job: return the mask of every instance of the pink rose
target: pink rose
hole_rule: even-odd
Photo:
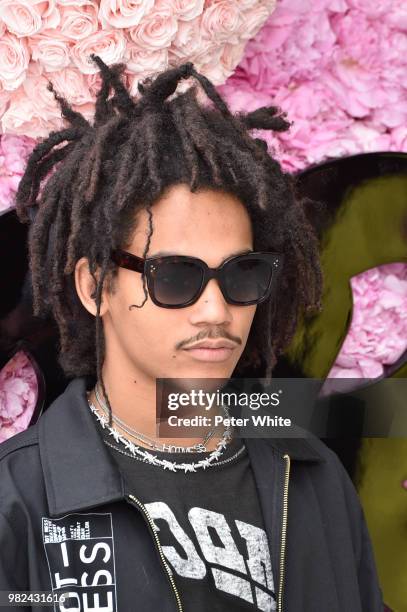
[[[84,74],[84,78],[92,98],[93,103],[94,102],[98,92],[99,92],[102,84],[102,80],[99,72],[91,74],[85,75]],[[122,82],[126,85],[128,78],[125,70],[121,77]]]
[[[3,0],[0,5],[0,19],[2,19],[11,33],[19,37],[24,36],[31,36],[39,31],[42,26],[41,14],[36,5],[26,0]]]
[[[79,105],[72,105],[73,110],[74,110],[82,114],[87,121],[91,124],[93,124],[94,117],[95,111],[95,103],[93,102],[87,102],[87,103]]]
[[[260,28],[265,22],[271,13],[270,8],[260,4],[246,12],[245,12],[243,17],[244,23],[244,28],[242,28],[240,35],[242,39],[246,41],[254,37]],[[242,11],[241,5],[239,1],[239,7]]]
[[[154,7],[154,0],[101,0],[100,4],[99,15],[100,20],[104,28],[129,28],[138,25],[149,11]]]
[[[41,67],[37,64],[32,63],[29,67],[26,78],[22,85],[22,87],[27,95],[32,101],[33,106],[35,107],[42,116],[57,119],[61,118],[61,113],[60,108],[54,97],[53,93],[48,90],[48,85],[49,79],[48,75],[43,75]]]
[[[76,7],[80,6],[84,6],[90,4],[92,4],[93,0],[57,0],[58,5],[63,6],[76,6]]]
[[[124,56],[126,45],[126,38],[121,30],[102,30],[95,33],[85,39],[75,44],[71,49],[71,57],[80,71],[85,74],[92,74],[99,71],[97,65],[91,60],[90,56],[92,53],[100,56],[105,63],[109,65],[121,61]]]
[[[68,66],[70,62],[69,50],[68,45],[63,41],[40,34],[29,39],[28,43],[31,50],[32,60],[37,61],[42,65],[44,69],[50,72],[62,69]]]
[[[87,82],[85,76],[73,68],[67,68],[53,73],[49,76],[49,80],[52,81],[56,91],[57,91],[67,98],[68,102],[73,105],[81,105],[92,102],[94,101]]]
[[[178,29],[170,48],[170,54],[174,56],[175,62],[178,59],[187,59],[192,58],[201,50],[202,42],[201,38],[200,19],[198,18],[190,21],[178,21]]]
[[[91,95],[94,99],[100,89],[102,82],[102,80],[99,72],[91,74],[85,75],[84,76]]]
[[[173,9],[175,15],[177,19],[187,21],[193,20],[197,17],[202,14],[204,5],[204,0],[172,0],[171,5]]]
[[[223,47],[219,46],[209,52],[201,54],[194,59],[194,64],[197,71],[203,74],[215,84],[215,85],[223,83],[226,79],[228,75],[221,61],[221,57],[223,52]]]
[[[98,30],[98,8],[97,3],[89,0],[81,6],[71,5],[64,6],[61,10],[61,24],[60,24],[58,37],[61,36],[75,41],[82,40],[90,36]]]
[[[239,7],[241,11],[245,11],[259,8],[262,5],[268,8],[270,15],[276,3],[276,0],[265,0],[261,1],[257,0],[239,0]]]
[[[2,116],[8,107],[10,98],[10,93],[4,89],[0,81],[0,117]]]
[[[139,47],[131,42],[126,45],[125,58],[127,68],[129,72],[138,73],[150,72],[153,73],[162,71],[168,67],[168,52],[166,48],[154,50],[144,49]]]
[[[227,43],[235,44],[239,42],[239,38],[245,28],[243,18],[237,1],[233,0],[220,0],[215,2],[203,12],[201,24],[203,37],[218,43]]]
[[[129,37],[140,47],[153,50],[159,48],[161,49],[170,46],[176,35],[178,26],[177,21],[170,6],[162,5],[145,16],[141,23],[129,29]]]
[[[60,129],[62,125],[61,117],[56,117],[56,109],[54,109],[50,117],[45,108],[40,109],[34,104],[33,100],[25,91],[22,86],[16,93],[15,91],[9,107],[1,119],[1,125],[4,133],[9,133],[29,136],[35,138],[42,137],[46,137],[51,129]]]
[[[224,70],[224,74],[227,79],[231,75],[232,75],[241,58],[243,54],[246,43],[245,41],[238,44],[224,44],[223,51],[221,57],[221,63]]]
[[[135,74],[131,73],[126,74],[127,81],[130,94],[133,98],[139,98],[140,94],[138,90],[138,86],[139,82],[144,80],[146,78],[154,75],[155,74],[149,71],[141,72]]]
[[[39,32],[42,27],[56,27],[59,22],[59,13],[55,6],[55,0],[46,1],[42,0],[2,0],[0,4],[0,17],[6,25],[9,31],[18,37],[31,36]]]
[[[29,52],[27,44],[24,38],[20,39],[11,34],[7,33],[0,38],[0,80],[4,88],[9,91],[17,89],[24,80],[26,75],[26,71],[29,63]]]

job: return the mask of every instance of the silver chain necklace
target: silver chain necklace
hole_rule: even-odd
[[[160,444],[155,440],[145,434],[134,429],[129,426],[116,415],[112,415],[112,420],[116,423],[130,436],[148,445],[152,450],[164,452],[206,452],[207,450],[206,445],[213,435],[215,430],[211,429],[204,437],[201,442],[191,446],[182,446],[168,445],[164,443]],[[95,391],[96,398],[103,412],[105,417],[107,417],[109,413],[107,405],[100,396],[96,385],[94,389]],[[224,416],[229,416],[226,412]]]
[[[212,464],[211,467],[213,468],[228,464],[238,458],[246,449],[244,443],[233,455],[225,459]],[[145,463],[145,460],[140,457],[136,457],[112,444],[108,440],[104,440],[105,444],[116,451],[135,460]]]
[[[96,417],[100,423],[103,429],[107,429],[109,433],[117,442],[121,442],[134,458],[140,458],[151,465],[155,465],[174,472],[183,470],[186,473],[191,472],[195,472],[199,469],[205,469],[213,466],[215,461],[218,461],[232,437],[232,430],[228,426],[224,431],[222,438],[217,445],[216,449],[206,458],[196,462],[180,463],[159,458],[152,453],[136,445],[120,434],[118,430],[108,425],[108,419],[101,415],[88,397],[88,404],[92,412]]]

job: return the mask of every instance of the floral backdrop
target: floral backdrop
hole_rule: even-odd
[[[13,196],[23,173],[26,160],[37,139],[62,126],[61,114],[53,96],[46,88],[48,80],[86,117],[92,118],[94,97],[99,84],[96,66],[88,60],[91,53],[97,53],[108,65],[123,60],[127,65],[124,77],[133,95],[137,95],[137,81],[165,68],[189,60],[215,83],[233,110],[250,110],[266,104],[279,104],[293,123],[288,133],[261,134],[286,171],[297,171],[325,159],[372,151],[407,151],[407,3],[402,0],[183,0],[0,0],[0,214],[13,206]],[[351,279],[354,300],[353,317],[348,334],[329,376],[376,377],[382,374],[384,365],[394,363],[407,349],[407,265],[395,262],[366,272]],[[0,442],[28,426],[35,402],[37,383],[27,358],[19,352],[0,372]]]

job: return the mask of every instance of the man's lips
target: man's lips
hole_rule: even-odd
[[[192,347],[184,350],[193,358],[199,361],[214,362],[221,362],[226,360],[230,358],[233,352],[235,345],[229,347],[225,346],[221,346],[217,348],[214,348],[206,346],[202,346]]]
[[[209,341],[209,340],[198,342],[184,349],[187,350],[198,348],[218,349],[223,348],[235,349],[237,343],[224,339],[214,341]]]

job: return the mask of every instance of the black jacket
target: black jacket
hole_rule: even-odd
[[[137,491],[129,491],[101,438],[87,404],[85,390],[90,387],[88,378],[74,378],[33,427],[0,444],[0,590],[50,591],[59,585],[61,589],[68,586],[71,594],[66,610],[86,610],[86,601],[90,610],[130,612],[175,612],[183,608],[174,577],[161,549],[157,533],[144,506],[138,502]],[[336,455],[317,439],[245,439],[257,487],[270,547],[279,610],[286,612],[378,612],[384,610],[372,549],[360,503],[354,487]],[[53,607],[34,607],[45,612]],[[30,610],[30,606],[10,609]]]

